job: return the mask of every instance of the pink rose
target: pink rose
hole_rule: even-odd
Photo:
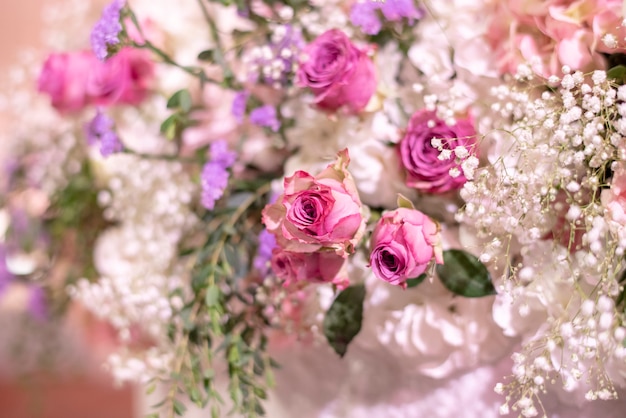
[[[93,103],[100,105],[127,104],[136,105],[142,102],[147,95],[154,76],[154,65],[150,58],[150,54],[146,51],[130,48],[124,48],[110,58],[96,66],[92,71],[88,80],[87,89]]]
[[[263,221],[269,231],[276,236],[278,245],[288,251],[303,252],[312,252],[325,248],[332,249],[339,255],[344,257],[353,252],[355,246],[364,233],[365,220],[361,212],[362,206],[352,177],[347,170],[349,158],[347,149],[339,152],[337,161],[329,166],[321,173],[315,177],[303,171],[299,171],[284,180],[284,192],[274,204],[270,204],[263,210]]]
[[[459,160],[454,151],[457,147],[464,147],[468,154],[472,154],[476,141],[476,133],[470,121],[466,119],[459,119],[455,125],[450,126],[436,116],[435,112],[423,110],[415,112],[409,122],[407,130],[399,145],[400,154],[403,165],[407,172],[406,184],[423,192],[437,194],[460,188],[466,181],[459,164]],[[433,139],[439,140],[441,144],[439,148],[435,148],[432,144]],[[450,153],[449,158],[439,159],[441,153]],[[451,170],[458,170],[458,176],[451,175]],[[461,157],[466,154],[460,152]]]
[[[370,264],[375,275],[379,278],[391,284],[406,287],[406,280],[417,277],[426,271],[433,258],[437,264],[443,263],[443,258],[440,239],[439,225],[422,213],[414,209],[400,208],[393,211],[384,212],[377,224],[371,238]]]
[[[326,32],[305,47],[303,57],[299,64],[297,75],[298,84],[303,87],[309,87],[315,96],[315,101],[318,107],[325,110],[334,111],[346,105],[352,113],[357,113],[365,108],[376,89],[377,80],[374,64],[365,50],[357,48],[344,33],[337,29],[333,29]]]
[[[38,91],[50,95],[52,106],[60,112],[72,112],[82,110],[88,103],[88,97],[86,93],[86,81],[89,73],[98,62],[94,55],[90,52],[79,52],[75,53],[54,53],[48,56],[44,64],[38,79]]]
[[[78,111],[91,104],[106,106],[118,104],[126,104],[135,105],[144,100],[148,93],[154,77],[154,65],[150,58],[149,52],[130,48],[124,48],[111,58],[104,62],[99,61],[91,51],[86,51],[51,54],[45,62],[38,80],[38,90],[49,95],[52,100],[52,106],[61,112],[69,112]]]
[[[345,259],[334,252],[326,251],[319,251],[311,253],[302,253],[286,251],[280,248],[274,248],[272,255],[271,262],[272,270],[278,278],[284,281],[283,286],[288,287],[297,283],[333,283],[342,288],[344,288],[350,283],[346,272],[344,268],[345,263]]]

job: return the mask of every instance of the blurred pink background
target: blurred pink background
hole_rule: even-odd
[[[61,376],[44,371],[27,376],[13,377],[0,375],[0,418],[131,418],[140,416],[138,409],[137,391],[130,387],[115,390],[111,381],[101,367],[101,362],[106,354],[106,346],[111,343],[103,332],[103,327],[91,318],[87,318],[81,309],[74,310],[69,328],[76,328],[78,350],[87,351],[80,357],[94,364],[89,365],[80,372],[75,372]],[[46,0],[2,0],[0,4],[0,78],[6,79],[8,69],[15,63],[21,49],[27,47],[37,47],[41,45],[41,30],[42,22],[41,9]],[[0,112],[0,130],[6,127],[6,116]],[[0,143],[0,155],[4,154],[3,144]],[[92,1],[96,3],[106,3],[102,0]]]

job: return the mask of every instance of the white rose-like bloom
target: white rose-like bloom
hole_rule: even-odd
[[[398,192],[412,199],[416,193],[404,184],[404,176],[396,148],[377,138],[385,135],[385,122],[380,120],[385,118],[381,112],[362,120],[356,117],[347,117],[334,121],[316,111],[313,120],[318,120],[319,124],[307,122],[294,129],[290,136],[303,139],[299,152],[285,162],[285,176],[292,175],[295,171],[300,170],[316,173],[320,171],[330,163],[338,151],[348,147],[350,158],[349,170],[353,177],[363,203],[375,207],[396,208]],[[309,125],[305,131],[305,124]],[[378,136],[375,132],[381,132]]]
[[[460,370],[468,370],[478,365],[492,362],[498,359],[505,353],[509,343],[491,317],[493,298],[456,298],[451,294],[437,281],[421,283],[417,288],[404,291],[398,288],[384,290],[388,295],[387,303],[369,311],[368,320],[378,325],[378,340],[395,356],[406,359],[406,363],[420,373],[435,378],[444,378]],[[412,303],[395,307],[395,301],[400,292],[412,294]],[[385,283],[376,283],[367,289],[375,296],[380,286],[390,287]]]

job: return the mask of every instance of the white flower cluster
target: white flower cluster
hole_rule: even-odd
[[[150,372],[159,372],[165,369],[173,353],[167,339],[167,326],[182,303],[180,296],[171,296],[174,290],[185,287],[185,273],[178,256],[178,246],[182,238],[196,226],[198,221],[191,209],[192,200],[197,190],[180,163],[157,160],[141,159],[131,155],[115,155],[106,160],[105,169],[108,173],[108,191],[101,191],[99,201],[105,208],[105,219],[118,224],[101,234],[96,245],[94,260],[97,269],[102,277],[95,284],[83,279],[70,292],[73,297],[79,300],[100,318],[104,318],[114,326],[120,338],[129,348],[126,352],[129,357],[123,358],[124,350],[110,358],[114,376],[121,380],[150,378]],[[149,349],[142,348],[142,341]]]
[[[613,86],[601,70],[587,75],[564,68],[562,77],[551,77],[549,83],[555,87],[555,92],[531,87],[503,86],[493,89],[495,99],[492,105],[494,130],[485,135],[481,147],[486,150],[487,166],[477,169],[474,180],[466,183],[461,193],[466,205],[456,218],[471,227],[489,244],[484,247],[481,260],[505,267],[498,278],[500,294],[494,309],[494,317],[508,335],[523,337],[524,351],[515,356],[514,382],[505,387],[510,395],[502,409],[519,409],[524,417],[538,414],[533,398],[560,380],[565,392],[588,393],[587,398],[614,398],[614,384],[625,384],[618,370],[626,370],[622,345],[624,337],[622,308],[616,307],[614,301],[622,290],[618,282],[624,249],[618,221],[609,223],[611,206],[620,213],[621,178],[617,175],[623,147],[622,87]],[[517,79],[522,81],[530,79],[522,74]]]

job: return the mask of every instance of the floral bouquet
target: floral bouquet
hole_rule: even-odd
[[[67,303],[80,303],[109,325],[118,345],[106,364],[117,381],[139,381],[162,395],[151,416],[181,416],[192,403],[216,416],[228,411],[243,416],[261,416],[276,394],[299,386],[274,388],[275,368],[298,371],[292,380],[310,379],[309,402],[331,379],[313,372],[315,361],[294,360],[295,352],[334,353],[334,364],[348,364],[341,390],[332,394],[325,410],[309,416],[553,416],[555,398],[578,407],[617,398],[626,384],[626,85],[626,28],[620,0],[489,1],[345,0],[188,0],[178,3],[137,0],[112,0],[97,18],[85,4],[53,14],[55,48],[33,74],[39,94],[11,94],[4,101],[16,122],[4,142],[10,146],[3,184],[4,239],[0,245],[0,295],[16,283],[36,289],[35,310],[42,320],[62,314]],[[504,357],[513,359],[494,381],[471,379],[464,385],[495,388],[496,403],[467,401],[478,409],[413,409],[399,396],[385,400],[395,411],[358,406],[354,396],[370,397],[364,382],[391,375],[382,385],[410,390],[406,381],[438,382],[499,363]]]

